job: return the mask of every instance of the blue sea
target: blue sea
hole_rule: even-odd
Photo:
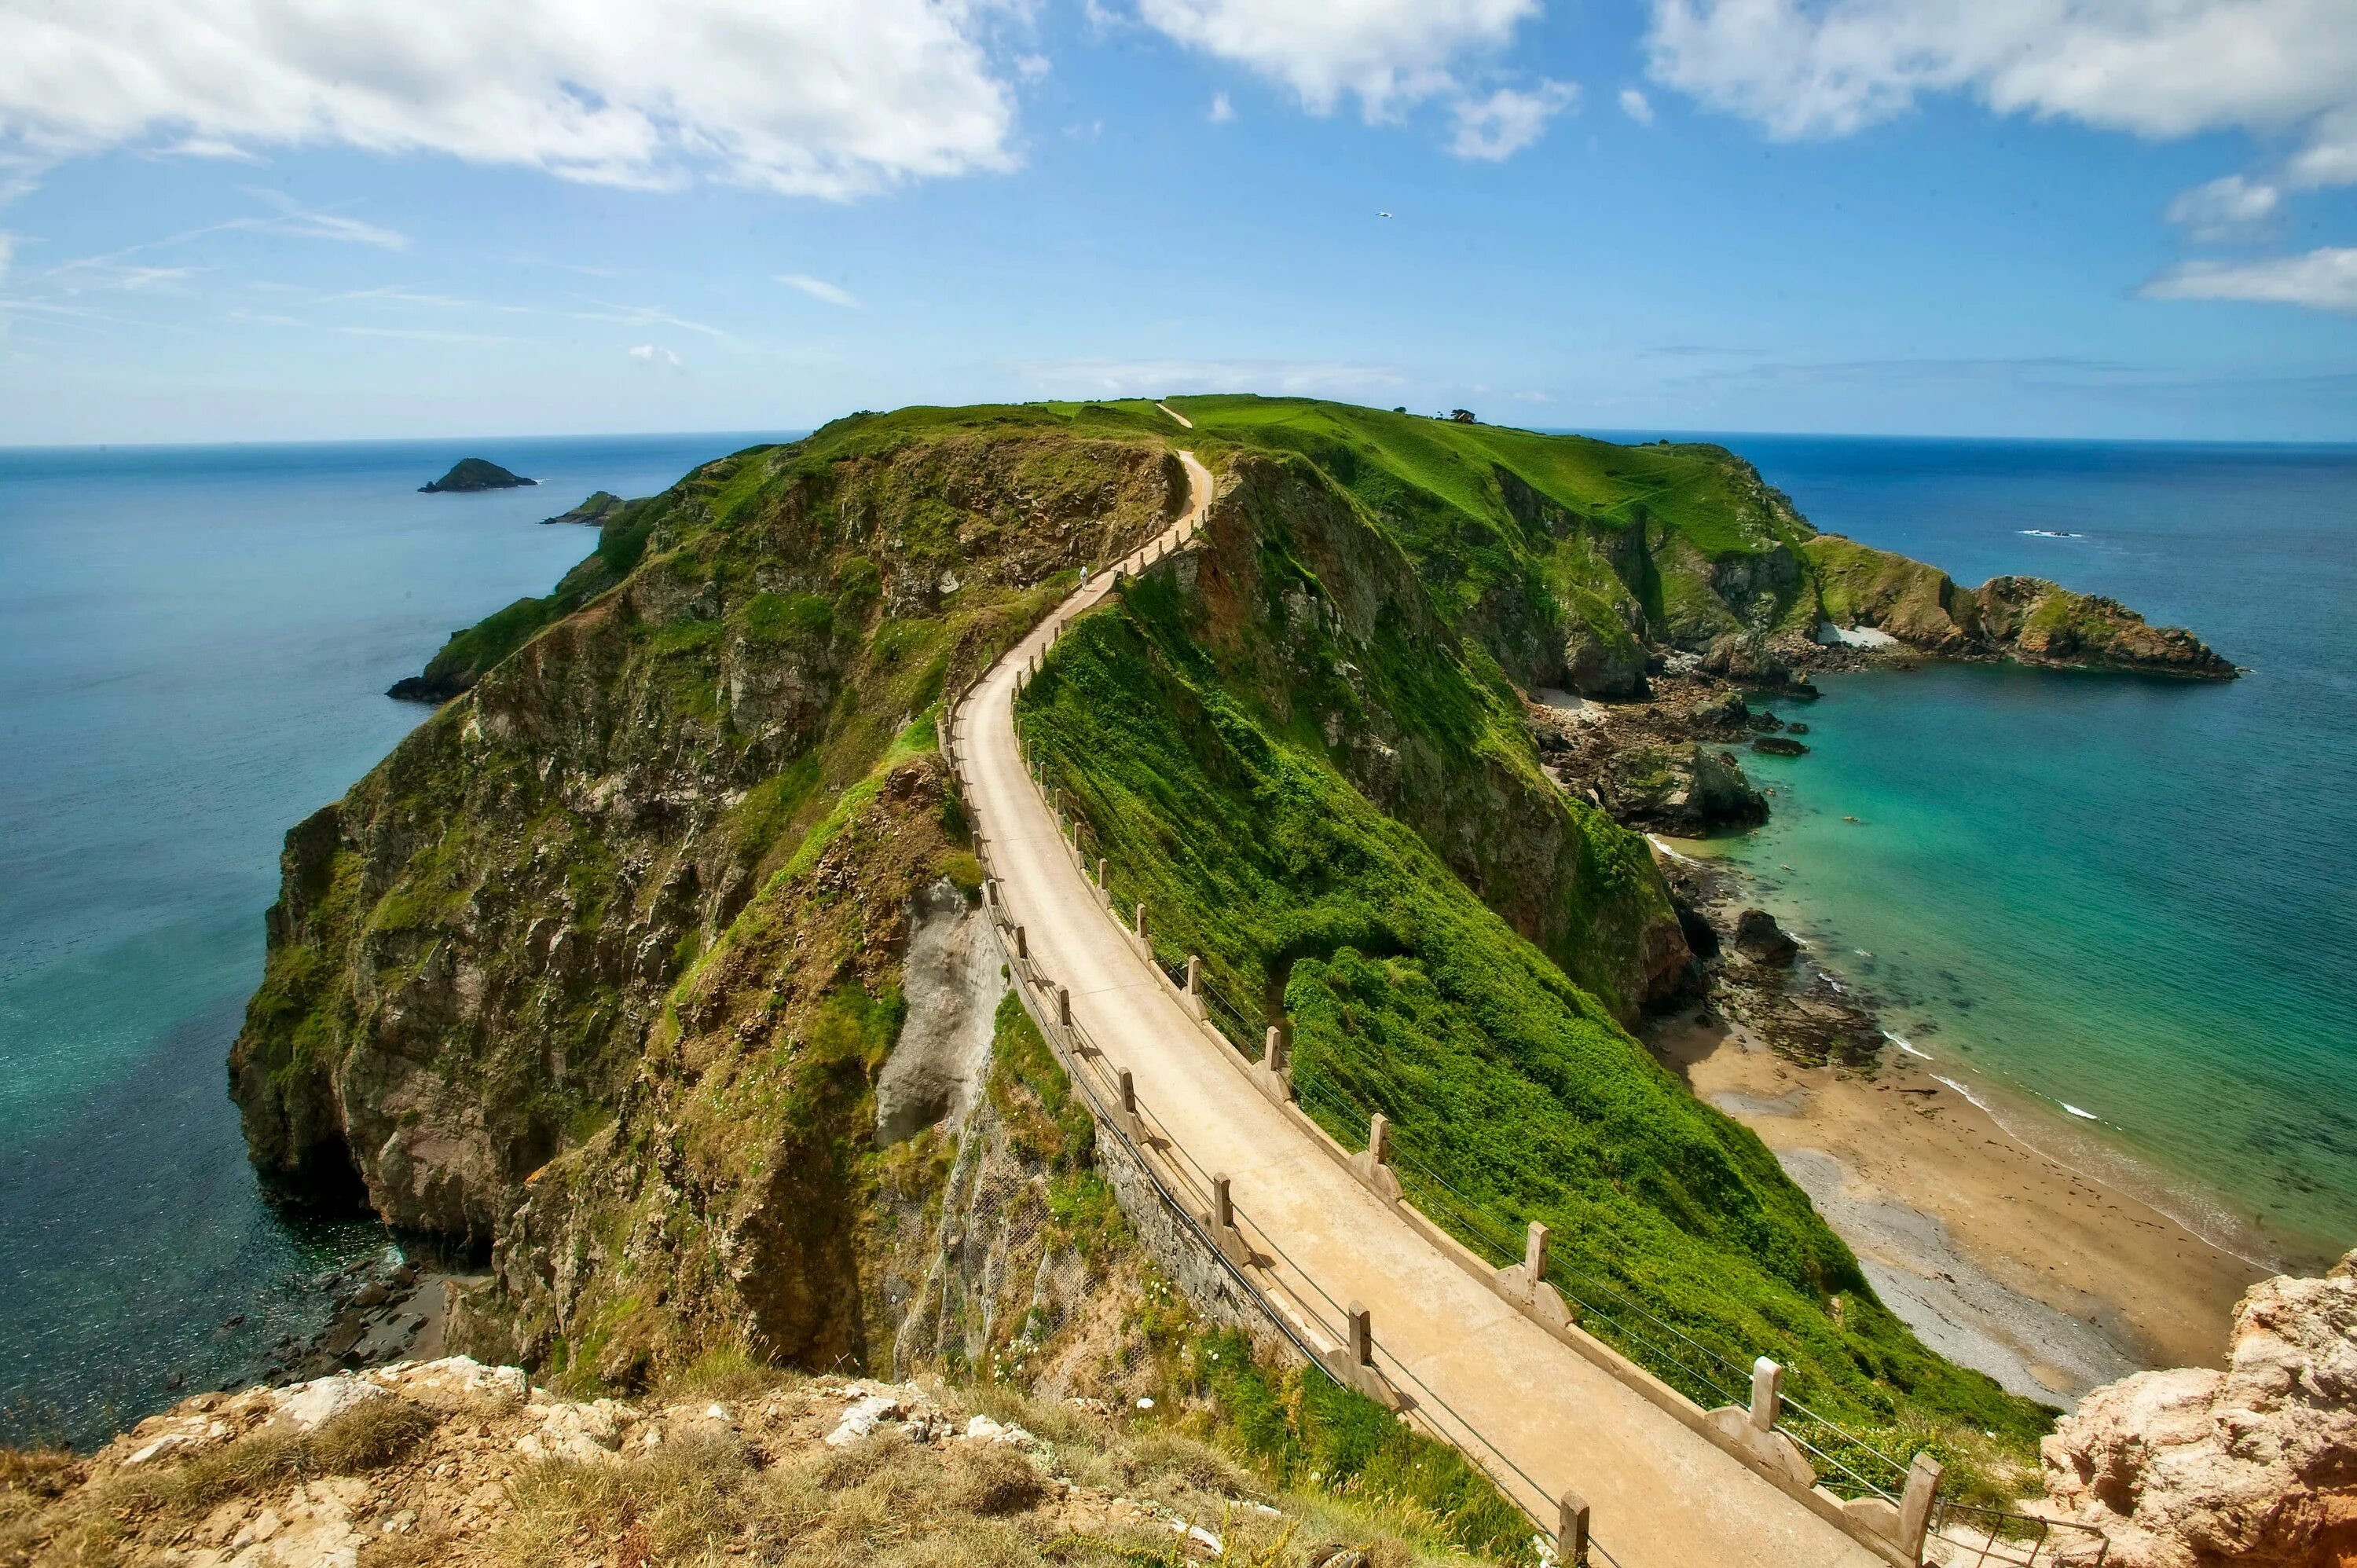
[[[1938,564],[1965,585],[2017,572],[2115,596],[2158,623],[2186,625],[2249,672],[2233,683],[1965,665],[1827,678],[1818,703],[1776,708],[1810,726],[1805,757],[1744,757],[1755,782],[1776,790],[1770,824],[1725,847],[1827,968],[1884,1001],[1888,1028],[2027,1140],[2141,1194],[2209,1237],[2266,1265],[2310,1267],[2357,1245],[2357,448],[1716,436],[1756,463],[1818,527]]]
[[[757,435],[154,448],[0,449],[0,1440],[91,1436],[168,1402],[175,1375],[189,1392],[250,1376],[281,1334],[316,1327],[322,1305],[306,1282],[389,1240],[371,1225],[287,1223],[262,1201],[244,1158],[223,1060],[263,963],[263,913],[276,893],[278,844],[287,826],[343,791],[425,714],[381,694],[458,628],[522,595],[544,592],[595,544],[592,530],[538,524],[597,489],[643,496]],[[423,496],[415,489],[463,456],[483,456],[543,482],[534,488],[478,495]]]
[[[2305,1262],[2357,1240],[2357,449],[1860,440],[1717,436],[1752,458],[1821,526],[1933,561],[1967,584],[2008,570],[2047,575],[2194,628],[2253,673],[2230,686],[1963,667],[1832,679],[1809,710],[1811,756],[1747,760],[1777,794],[1777,819],[1732,848],[1828,965],[1889,1001],[1893,1030],[2046,1139],[2127,1163],[2190,1218],[2251,1248]],[[380,694],[461,625],[551,584],[591,546],[588,531],[537,525],[597,488],[645,495],[756,435],[0,452],[0,1438],[91,1437],[189,1391],[250,1376],[278,1336],[317,1324],[318,1273],[388,1243],[374,1227],[288,1222],[262,1201],[244,1160],[222,1062],[259,969],[282,832],[363,773],[424,715]],[[414,487],[472,454],[544,479],[539,489],[477,496],[418,496]]]

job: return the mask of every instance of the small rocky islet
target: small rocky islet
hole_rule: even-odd
[[[421,493],[466,493],[537,486],[538,480],[517,475],[500,466],[477,456],[458,460],[442,478],[419,487]]]

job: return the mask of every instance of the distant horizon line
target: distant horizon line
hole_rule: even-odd
[[[1962,435],[1932,432],[1889,433],[1822,430],[1720,429],[1673,425],[1588,426],[1520,424],[1483,420],[1481,424],[1545,435],[1578,435],[1631,444],[1665,439],[1708,441],[1719,445],[1736,439],[1810,440],[1966,445],[2201,446],[2298,450],[2357,449],[2357,439],[2102,435]],[[15,444],[0,442],[0,456],[32,454],[123,451],[198,451],[253,448],[398,446],[463,444],[507,445],[543,442],[670,440],[704,436],[789,440],[805,438],[823,425],[795,427],[726,427],[403,436],[258,437],[202,441],[99,441]]]

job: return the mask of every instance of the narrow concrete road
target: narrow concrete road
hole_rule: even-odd
[[[959,711],[955,738],[979,830],[986,839],[1009,915],[1025,927],[1029,950],[1049,978],[1071,990],[1073,1014],[1117,1069],[1131,1070],[1141,1103],[1204,1170],[1230,1175],[1235,1204],[1330,1299],[1366,1305],[1378,1348],[1425,1387],[1401,1380],[1432,1427],[1457,1441],[1469,1423],[1522,1477],[1461,1440],[1538,1518],[1552,1520],[1560,1493],[1577,1489],[1591,1506],[1595,1539],[1622,1568],[1881,1568],[1882,1560],[1526,1320],[1435,1249],[1252,1088],[1233,1057],[1204,1036],[1114,924],[1102,899],[1066,855],[1050,812],[1025,775],[1010,718],[1017,671],[1047,645],[1062,621],[1097,603],[1112,585],[1108,572],[1073,596],[975,686]],[[1188,455],[1194,510],[1138,558],[1189,536],[1211,498],[1211,474]],[[1303,1300],[1319,1302],[1318,1292],[1290,1277],[1286,1287]]]

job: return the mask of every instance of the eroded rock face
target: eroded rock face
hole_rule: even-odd
[[[942,769],[920,745],[898,762],[887,751],[953,673],[976,666],[1046,605],[1041,581],[1158,532],[1187,494],[1183,469],[1160,446],[1025,432],[958,432],[880,452],[765,447],[707,466],[640,509],[649,525],[644,555],[622,576],[504,656],[345,795],[288,834],[266,973],[229,1065],[253,1163],[281,1194],[357,1208],[486,1254],[495,1283],[453,1312],[451,1333],[500,1360],[596,1352],[596,1372],[620,1387],[716,1344],[828,1366],[866,1346],[858,1274],[862,1192],[848,1160],[899,1021],[910,900],[951,854]]]
[[[2182,1369],[2140,1373],[2091,1392],[2041,1445],[2050,1504],[2061,1516],[2102,1529],[2111,1540],[2111,1568],[2305,1568],[2357,1563],[2357,1251],[2320,1279],[2279,1276],[2255,1286],[2236,1311],[2226,1370]]]

